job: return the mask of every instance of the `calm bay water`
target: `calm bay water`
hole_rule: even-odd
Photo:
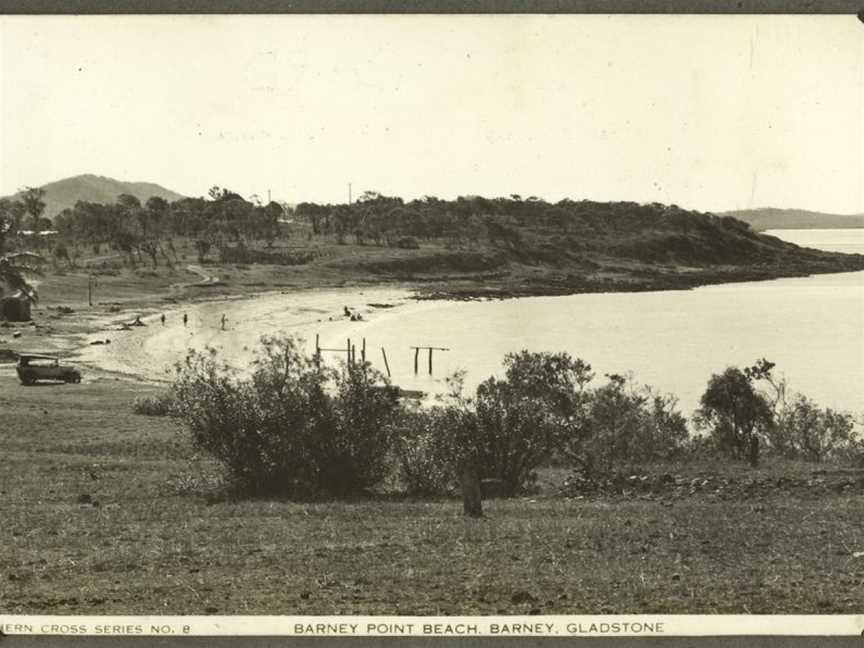
[[[500,374],[504,353],[521,350],[566,351],[591,363],[597,375],[632,372],[636,381],[679,396],[682,411],[688,415],[694,409],[710,375],[732,365],[747,366],[763,356],[776,363],[777,372],[786,376],[791,390],[807,394],[821,404],[857,412],[864,411],[864,273],[859,272],[704,287],[693,290],[630,294],[618,293],[512,299],[503,301],[429,303],[384,315],[350,331],[354,339],[365,335],[372,364],[384,371],[380,347],[386,348],[394,383],[406,388],[437,392],[445,390],[443,378],[457,369],[467,369],[466,384],[471,387],[492,374]],[[864,230],[776,230],[769,233],[800,245],[844,252],[864,252]],[[434,352],[434,376],[427,376],[428,355],[420,353],[420,375],[414,376],[412,345],[449,347],[449,352]],[[331,346],[344,346],[344,331],[325,340]]]

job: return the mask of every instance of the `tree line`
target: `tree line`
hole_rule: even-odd
[[[161,197],[151,197],[143,204],[134,196],[122,195],[111,205],[79,201],[73,208],[65,210],[56,217],[55,224],[62,240],[81,245],[90,245],[97,254],[103,245],[124,253],[132,263],[144,256],[157,268],[160,258],[167,260],[176,255],[174,244],[175,236],[195,238],[195,245],[202,257],[211,248],[244,241],[261,240],[271,245],[279,234],[279,221],[285,214],[284,208],[274,201],[264,205],[252,202],[229,190],[215,187],[210,190],[209,198],[185,198],[170,203]]]
[[[600,246],[648,231],[653,235],[664,232],[693,233],[710,238],[731,233],[756,238],[746,223],[732,218],[682,209],[675,205],[563,200],[553,204],[533,196],[524,198],[516,194],[506,197],[462,196],[450,201],[430,196],[408,201],[367,190],[357,200],[347,204],[300,203],[294,208],[272,201],[264,205],[255,197],[249,200],[228,189],[213,186],[205,198],[185,198],[172,202],[153,196],[143,203],[132,195],[121,195],[111,204],[80,201],[56,216],[53,223],[44,217],[44,190],[28,187],[18,198],[0,200],[0,220],[8,224],[0,232],[5,237],[29,227],[33,230],[57,229],[60,239],[53,252],[55,258],[72,262],[80,248],[91,247],[96,254],[105,246],[126,255],[131,264],[146,258],[156,267],[161,259],[175,258],[174,241],[178,236],[192,240],[201,260],[210,250],[245,245],[258,241],[272,247],[276,239],[289,233],[278,222],[291,214],[310,228],[309,236],[332,237],[339,243],[417,248],[420,241],[441,240],[452,246],[475,246],[485,244],[519,250],[535,240],[525,241],[528,231],[565,240],[570,247]]]
[[[409,236],[421,239],[446,239],[471,245],[483,240],[496,244],[516,246],[521,243],[520,227],[544,228],[559,233],[596,237],[614,234],[639,232],[645,229],[704,232],[723,230],[749,234],[749,225],[733,218],[681,209],[677,206],[652,203],[577,201],[566,199],[553,204],[534,196],[524,198],[519,195],[491,199],[478,196],[461,196],[454,200],[444,200],[431,196],[405,202],[402,198],[385,196],[368,190],[356,202],[349,204],[321,204],[305,201],[296,206],[296,216],[310,222],[314,234],[333,234],[340,243],[352,236],[357,244],[372,242],[378,244],[397,245],[401,237]]]

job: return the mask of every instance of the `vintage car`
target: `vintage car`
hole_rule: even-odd
[[[61,365],[57,357],[39,354],[33,354],[21,353],[18,358],[16,369],[20,382],[24,385],[31,385],[40,380],[60,381],[68,383],[81,383],[81,373],[73,367],[66,365]]]

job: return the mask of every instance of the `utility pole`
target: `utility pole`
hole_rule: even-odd
[[[349,181],[348,186],[348,201],[349,207],[352,203],[352,185]]]

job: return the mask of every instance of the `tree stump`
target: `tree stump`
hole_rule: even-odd
[[[749,443],[748,454],[749,463],[752,468],[757,468],[759,464],[759,440],[757,436],[753,435],[750,439]]]
[[[463,501],[463,513],[465,516],[478,518],[483,516],[481,486],[478,472],[473,462],[465,461],[459,465],[458,470],[460,485]]]

